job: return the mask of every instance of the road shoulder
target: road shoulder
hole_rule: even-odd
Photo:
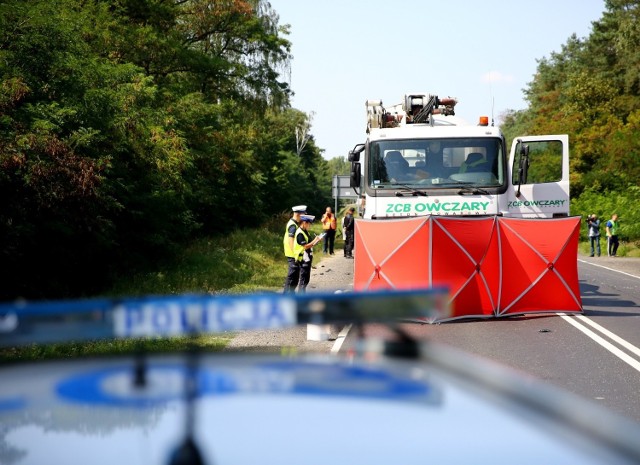
[[[306,326],[290,328],[274,330],[246,331],[238,332],[226,347],[224,351],[292,354],[305,352],[324,353],[330,352],[342,328],[331,326],[329,339],[325,341],[315,341],[307,339],[307,330]],[[349,292],[353,290],[354,259],[345,259],[343,253],[333,255],[325,255],[314,265],[307,291],[308,293]]]
[[[591,257],[587,255],[578,254],[578,261],[604,267],[608,269],[629,274],[640,278],[640,258],[636,257],[614,257],[604,256],[596,257],[598,256]]]

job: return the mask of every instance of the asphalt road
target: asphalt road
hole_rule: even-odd
[[[464,320],[433,325],[405,325],[405,329],[416,338],[434,341],[455,347],[509,366],[604,405],[608,408],[640,422],[640,310],[640,258],[592,258],[580,256],[578,268],[584,315],[562,317],[556,314],[484,320]],[[371,334],[382,329],[370,328]]]
[[[640,423],[640,299],[640,258],[580,257],[578,267],[584,315],[562,316],[555,314],[483,320],[462,320],[432,325],[408,324],[404,328],[417,338],[429,340],[452,346],[506,365],[587,398]],[[229,346],[229,350],[251,351],[324,352],[339,350],[343,352],[355,344],[355,334],[340,332],[343,328],[332,328],[328,341],[309,341],[306,328],[292,328],[285,330],[247,332],[238,334]],[[323,258],[311,275],[310,291],[348,291],[352,289],[353,262],[338,255]],[[366,335],[377,336],[388,331],[383,327],[369,326]]]

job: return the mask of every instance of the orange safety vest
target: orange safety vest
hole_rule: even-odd
[[[326,212],[323,216],[321,221],[323,226],[323,230],[336,230],[337,225],[336,220],[336,218],[334,214],[326,214]]]

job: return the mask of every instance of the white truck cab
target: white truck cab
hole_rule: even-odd
[[[357,145],[348,155],[352,164],[351,185],[364,200],[363,217],[369,219],[383,219],[430,215],[481,216],[495,215],[519,218],[563,217],[569,215],[569,144],[567,135],[532,136],[515,138],[508,158],[505,137],[497,127],[489,126],[487,117],[481,117],[478,125],[472,125],[455,116],[456,98],[441,99],[434,95],[422,94],[407,94],[401,104],[385,109],[380,101],[367,100],[367,141]]]

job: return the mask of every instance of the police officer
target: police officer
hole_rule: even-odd
[[[306,212],[306,205],[300,205],[292,207],[292,217],[288,222],[286,226],[283,240],[284,252],[288,262],[288,271],[285,279],[283,292],[286,293],[295,292],[296,287],[298,286],[300,274],[300,263],[296,260],[296,256],[294,254],[294,239],[301,220],[301,215]]]
[[[293,250],[300,267],[300,278],[298,292],[304,293],[309,282],[311,273],[313,257],[313,247],[321,240],[323,236],[318,236],[311,240],[309,234],[309,228],[316,216],[304,214],[301,217],[300,225],[296,232]]]

